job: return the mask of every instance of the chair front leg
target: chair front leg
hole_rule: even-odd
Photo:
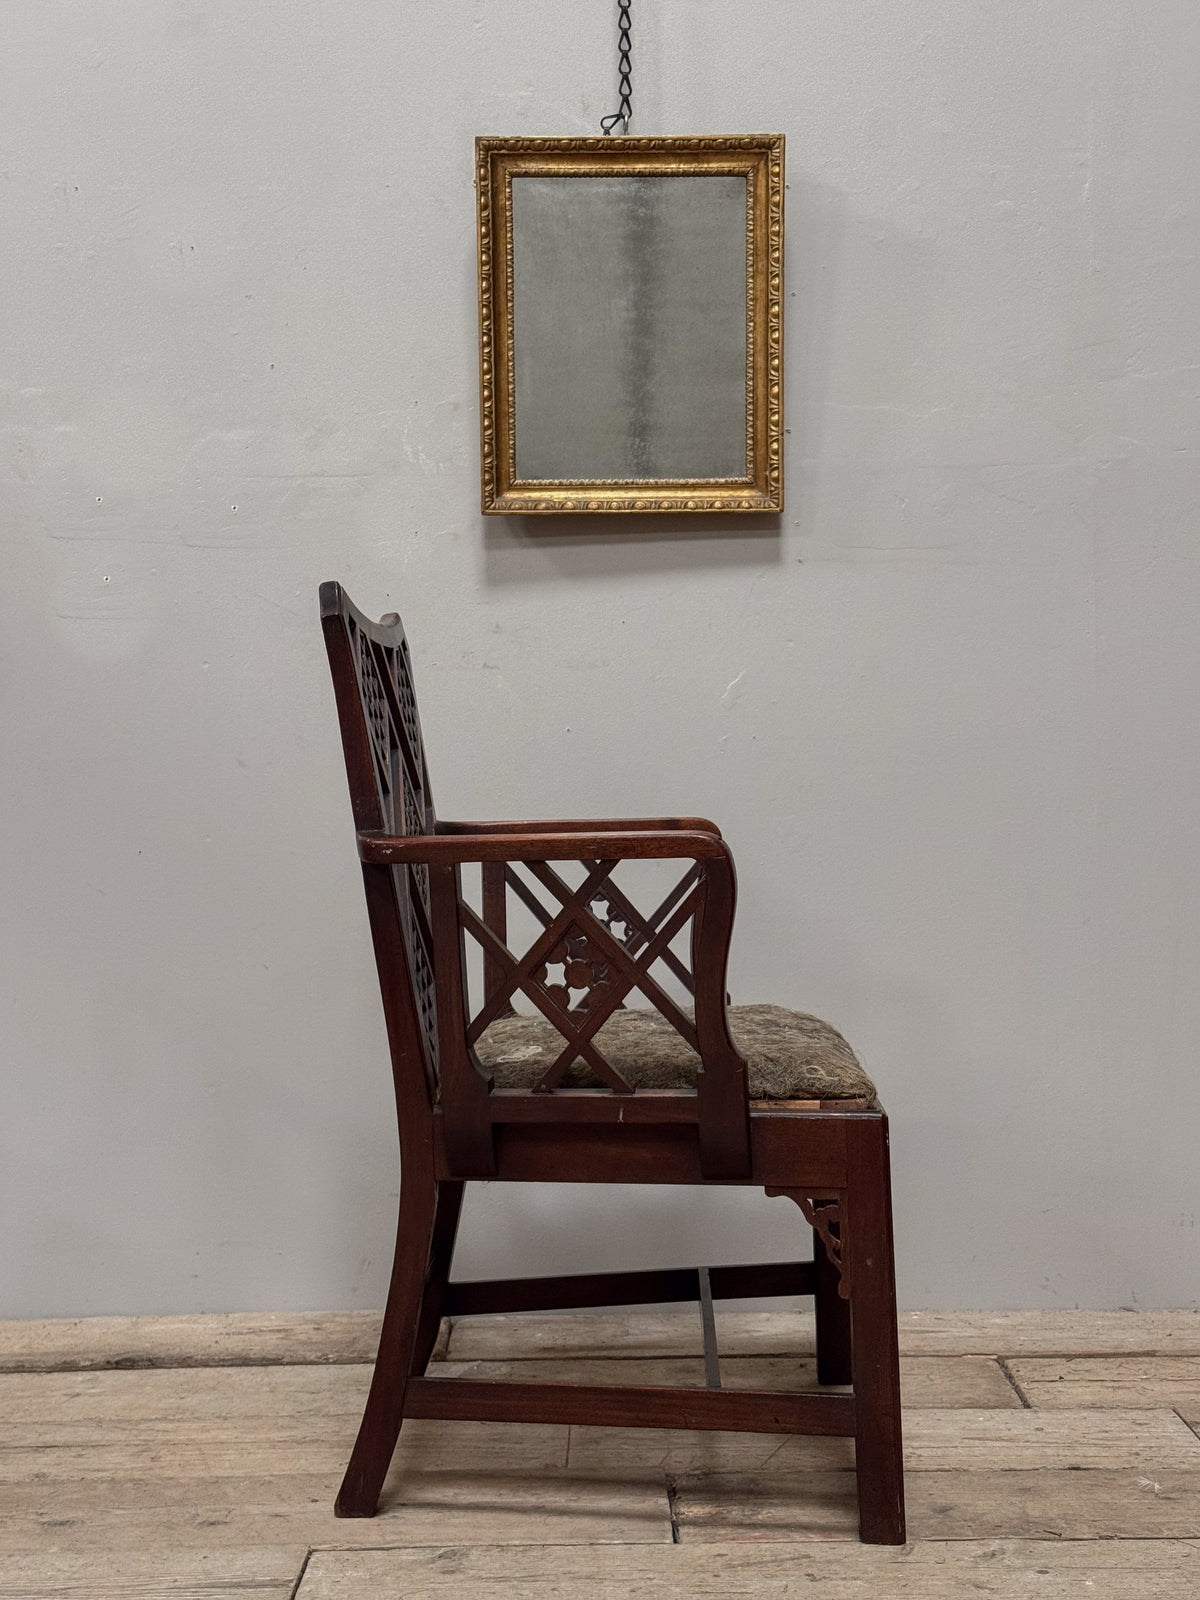
[[[403,1159],[396,1245],[391,1279],[371,1386],[351,1458],[335,1503],[335,1514],[342,1517],[373,1517],[399,1434],[408,1378],[413,1368],[435,1228],[438,1188],[427,1160],[418,1152]]]
[[[858,1120],[848,1129],[848,1182],[842,1226],[842,1270],[849,1278],[853,1385],[856,1405],[856,1462],[861,1540],[874,1544],[902,1544],[905,1540],[901,1408],[887,1120],[881,1117]]]
[[[842,1294],[841,1273],[819,1231],[814,1230],[816,1353],[817,1382],[822,1385],[850,1385],[853,1381],[851,1338],[851,1315],[849,1298]],[[840,1233],[839,1224],[833,1223],[830,1228],[836,1239]]]

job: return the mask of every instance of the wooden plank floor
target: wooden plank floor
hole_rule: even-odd
[[[895,1551],[857,1544],[852,1444],[847,1440],[641,1430],[419,1422],[407,1424],[377,1518],[339,1522],[330,1508],[367,1391],[374,1316],[111,1319],[0,1324],[0,1600],[324,1600],[525,1596],[575,1600],[822,1596],[824,1600],[959,1596],[1172,1600],[1200,1596],[1200,1314],[1064,1313],[906,1314],[901,1331],[910,1545]],[[445,1376],[660,1383],[703,1382],[699,1318],[689,1311],[463,1319],[443,1336],[437,1370]],[[797,1314],[718,1313],[723,1381],[730,1387],[812,1386],[812,1320]]]

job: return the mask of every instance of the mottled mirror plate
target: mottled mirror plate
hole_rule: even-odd
[[[480,270],[482,502],[485,513],[781,510],[783,136],[735,136],[726,138],[477,139]]]

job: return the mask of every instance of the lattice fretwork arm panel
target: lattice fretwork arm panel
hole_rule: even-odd
[[[630,997],[652,1006],[697,1055],[701,1054],[693,1008],[696,985],[685,937],[702,908],[707,887],[701,864],[691,861],[652,908],[644,912],[617,879],[617,862],[585,858],[577,863],[493,862],[482,864],[482,904],[479,912],[464,898],[458,903],[462,927],[483,952],[484,984],[479,1003],[470,1005],[466,1040],[473,1048],[493,1022],[515,1014],[514,1001],[535,1009],[563,1038],[560,1052],[532,1087],[547,1093],[558,1087],[574,1061],[582,1061],[598,1081],[623,1094],[634,1088],[605,1055],[596,1035]],[[531,936],[522,945],[511,933],[518,919],[509,916],[509,901]],[[672,946],[677,940],[685,947],[682,955]]]
[[[489,1090],[473,1054],[488,1028],[516,1008],[540,1019],[562,1043],[528,1089],[551,1100],[574,1062],[582,1062],[595,1083],[623,1096],[637,1089],[606,1054],[600,1032],[628,1000],[649,1008],[695,1057],[695,1112],[706,1176],[736,1175],[749,1169],[749,1143],[745,1064],[730,1037],[725,1011],[725,983],[735,898],[734,870],[728,847],[715,833],[659,830],[639,832],[476,834],[455,831],[415,840],[360,834],[360,855],[370,863],[428,862],[437,873],[454,868],[461,884],[456,907],[462,944],[482,952],[483,988],[472,982],[471,957],[464,958],[454,1007],[463,1017],[463,1034],[447,1015],[442,1024],[442,1111],[448,1137],[460,1120],[478,1130],[495,1118],[484,1102]],[[618,875],[647,862],[674,864],[666,892],[644,900]],[[483,869],[476,903],[462,890],[463,868],[478,862]],[[517,939],[513,930],[522,917],[529,937]]]

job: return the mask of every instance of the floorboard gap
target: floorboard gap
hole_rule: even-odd
[[[668,1507],[672,1540],[673,1544],[680,1544],[680,1524],[678,1512],[678,1494],[676,1480],[668,1475],[665,1480],[665,1485]]]
[[[1026,1393],[1012,1372],[1008,1358],[995,1357],[997,1364],[1019,1399],[1023,1408],[1029,1410],[1034,1409]]]
[[[310,1547],[304,1557],[298,1574],[289,1596],[289,1600],[296,1600],[307,1569],[313,1553],[312,1547]]]

